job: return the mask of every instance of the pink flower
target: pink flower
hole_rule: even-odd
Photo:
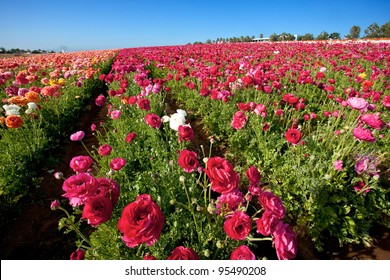
[[[239,206],[243,204],[245,201],[243,193],[236,189],[236,190],[233,191],[226,194],[221,194],[217,199],[216,210],[216,214],[219,215],[224,213],[231,212],[237,210]]]
[[[283,205],[282,201],[279,197],[268,191],[264,192],[262,192],[259,196],[259,201],[263,208],[272,212],[278,219],[282,219],[284,216],[286,211]]]
[[[234,129],[237,130],[242,129],[245,125],[247,121],[247,116],[242,111],[238,111],[233,115],[233,119],[231,124]]]
[[[150,127],[154,128],[159,129],[161,125],[161,119],[160,117],[156,115],[151,113],[152,114],[147,114],[145,117],[145,121]]]
[[[241,211],[235,211],[224,223],[224,230],[228,236],[232,239],[237,240],[244,240],[249,234],[251,230],[251,218],[245,213]]]
[[[123,168],[126,163],[126,160],[123,158],[115,158],[111,160],[110,164],[110,168],[113,170],[118,171]]]
[[[297,238],[295,233],[288,224],[284,224],[284,223],[280,221],[273,232],[273,240],[277,255],[279,260],[285,260],[294,259],[296,255],[297,251]]]
[[[70,140],[74,141],[78,141],[82,140],[85,136],[85,133],[83,131],[80,131],[76,132],[72,134],[71,133]]]
[[[376,138],[374,137],[372,133],[369,129],[366,129],[358,127],[353,130],[353,134],[356,139],[361,140],[368,142],[376,142]]]
[[[366,124],[375,129],[379,130],[383,128],[386,125],[377,114],[365,114],[361,116],[360,119],[362,121]]]
[[[256,167],[252,166],[251,166],[246,170],[246,174],[248,178],[250,185],[258,186],[260,184],[261,176],[261,175],[259,171]]]
[[[363,192],[368,193],[370,190],[369,186],[366,186],[364,182],[360,181],[356,183],[353,187],[355,191],[361,193],[359,192]]]
[[[106,97],[102,95],[99,95],[95,100],[95,104],[100,107],[104,106],[104,105],[106,102]]]
[[[172,251],[170,256],[166,259],[169,260],[199,260],[199,256],[197,254],[193,249],[184,247],[185,246],[178,246]]]
[[[95,131],[96,130],[96,126],[93,122],[90,127],[91,132],[92,131]]]
[[[238,174],[234,170],[232,164],[227,160],[221,157],[210,157],[207,162],[207,167],[205,171],[211,182],[211,186],[212,190],[219,193],[224,194],[231,192],[238,188],[239,178]]]
[[[58,200],[54,200],[53,202],[52,200],[51,207],[50,205],[51,210],[55,210],[59,208],[60,206],[60,202]]]
[[[93,160],[91,157],[87,156],[75,156],[77,157],[73,157],[70,162],[70,166],[74,172],[78,172],[78,173],[82,172],[86,172],[91,166],[93,164]]]
[[[85,256],[85,250],[81,249],[77,249],[77,250],[73,252],[70,256],[70,260],[84,260]]]
[[[112,119],[119,119],[121,115],[121,111],[119,110],[116,110],[112,111],[110,115]]]
[[[133,140],[137,135],[135,132],[131,132],[127,134],[126,139],[125,139],[127,143],[131,143]]]
[[[257,232],[257,233],[261,234],[265,236],[268,236],[273,233],[274,230],[280,220],[276,217],[272,211],[266,210],[263,214],[261,218],[256,220]]]
[[[150,101],[146,98],[139,98],[137,102],[137,106],[142,110],[143,110],[147,111],[151,109],[150,105]]]
[[[112,151],[112,147],[110,145],[106,144],[102,145],[98,148],[98,151],[99,155],[103,156],[107,156],[110,155],[111,151]]]
[[[74,207],[84,204],[89,197],[96,193],[98,187],[96,179],[92,175],[88,173],[83,172],[72,176],[65,180],[61,188],[66,192],[62,196],[68,198],[70,205]]]
[[[230,260],[256,260],[256,257],[254,253],[250,250],[248,246],[244,245],[241,245],[235,249],[231,254],[230,256]]]
[[[382,102],[383,106],[390,110],[390,95],[386,95],[388,96],[384,96],[382,100]]]
[[[179,141],[189,141],[193,140],[194,136],[194,132],[191,127],[190,125],[181,125],[178,127]]]
[[[366,109],[368,107],[369,103],[363,98],[356,97],[352,97],[347,100],[348,105],[353,109],[360,110]]]
[[[339,170],[337,171],[342,171],[343,167],[343,163],[342,160],[338,160],[334,161],[333,165],[334,169]]]

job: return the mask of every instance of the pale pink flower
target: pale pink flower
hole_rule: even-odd
[[[360,110],[366,109],[367,108],[369,104],[364,98],[352,97],[347,100],[348,105],[353,109]]]
[[[70,136],[70,139],[73,141],[80,141],[85,137],[85,133],[83,131],[79,131],[74,133]]]
[[[333,165],[334,169],[339,170],[337,171],[342,171],[343,167],[343,163],[342,160],[337,160],[333,162]]]

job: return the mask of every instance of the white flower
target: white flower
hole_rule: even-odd
[[[326,73],[327,68],[325,67],[321,67],[320,70],[320,72],[324,73],[325,71]]]
[[[28,108],[32,110],[34,110],[38,108],[37,104],[33,102],[28,102],[30,103],[27,103]]]
[[[166,115],[162,117],[162,122],[164,123],[170,121],[170,117]]]
[[[181,113],[175,113],[170,117],[169,124],[170,128],[176,131],[178,131],[178,127],[181,125],[185,125],[186,120],[184,115]]]
[[[20,109],[21,108],[17,105],[12,104],[10,105],[3,105],[4,110],[6,111],[5,114],[6,116],[13,115],[20,115],[19,111]]]
[[[181,109],[177,109],[177,113],[183,115],[185,118],[187,115],[186,111]]]

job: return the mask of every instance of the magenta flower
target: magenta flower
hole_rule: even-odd
[[[369,129],[366,129],[358,127],[353,130],[353,134],[356,139],[361,140],[368,142],[376,142],[376,139],[372,133]]]
[[[366,109],[367,108],[369,104],[368,103],[364,98],[352,97],[347,100],[348,105],[353,109],[358,110]]]
[[[126,163],[126,160],[123,158],[115,158],[111,160],[110,164],[110,168],[113,170],[118,171],[123,168]]]
[[[114,119],[119,119],[121,115],[121,111],[119,110],[115,110],[111,112],[111,118]]]
[[[80,141],[85,137],[85,133],[83,131],[80,131],[76,132],[72,134],[71,133],[70,140],[75,141]]]
[[[342,171],[343,167],[343,163],[342,160],[338,160],[334,161],[333,165],[334,169],[339,170],[337,171]]]

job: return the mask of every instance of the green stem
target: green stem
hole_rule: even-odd
[[[189,194],[185,184],[185,182],[183,182],[183,184],[187,198],[188,202],[188,208],[190,211],[193,217],[194,222],[198,237],[198,242],[201,242],[201,237],[200,235],[201,233],[198,226],[195,214],[193,208],[191,206],[191,202]]]
[[[247,238],[248,241],[271,241],[274,239],[271,237],[266,237],[262,238]]]

